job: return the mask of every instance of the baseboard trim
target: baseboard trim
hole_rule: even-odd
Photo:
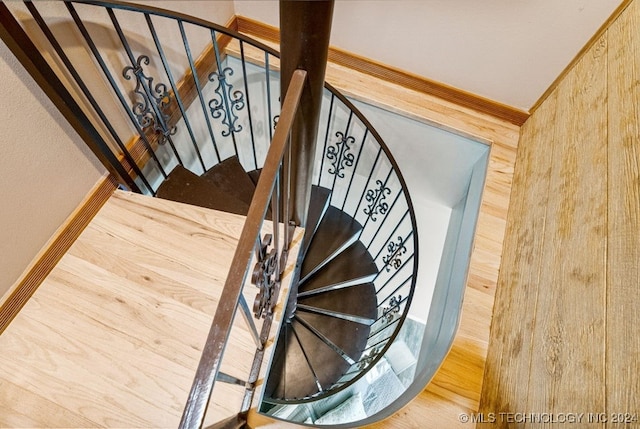
[[[530,113],[470,93],[384,64],[379,63],[352,53],[330,46],[328,57],[330,62],[382,79],[390,81],[412,90],[440,98],[444,100],[511,123],[520,126],[528,119]],[[269,25],[241,16],[236,16],[235,25],[238,32],[273,42],[279,43],[279,30]]]
[[[118,186],[117,180],[111,175],[107,174],[100,179],[80,204],[58,229],[7,294],[5,299],[0,304],[0,336],[17,315],[47,276],[112,194]]]

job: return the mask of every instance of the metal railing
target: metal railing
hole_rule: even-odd
[[[2,4],[2,24],[13,14],[20,17],[22,34],[11,43],[23,46],[23,55],[43,87],[50,86],[49,96],[60,98],[60,108],[74,125],[110,171],[129,189],[155,196],[160,184],[178,164],[200,175],[230,156],[237,156],[246,171],[262,171],[235,257],[209,336],[182,421],[182,427],[198,427],[216,379],[221,377],[220,362],[229,327],[238,305],[248,320],[250,312],[239,291],[247,275],[250,257],[256,248],[263,259],[268,256],[259,235],[270,198],[280,202],[288,177],[279,173],[291,114],[286,100],[281,111],[277,52],[265,45],[215,23],[165,10],[118,1],[33,2]],[[418,266],[418,241],[415,215],[405,181],[386,144],[365,117],[336,89],[326,84],[315,158],[314,184],[332,190],[330,204],[351,216],[363,226],[359,238],[375,261],[379,272],[373,281],[377,297],[377,318],[371,325],[366,347],[343,378],[317,396],[323,397],[352,385],[382,358],[395,339],[411,305]],[[282,203],[272,203],[271,211],[274,225],[287,224]],[[258,357],[262,357],[265,324],[260,330],[253,325]],[[273,226],[274,242],[278,253],[284,252],[288,237],[278,237],[280,228]],[[303,79],[299,74],[289,90],[297,93]],[[254,367],[246,383],[251,386],[258,373]],[[46,61],[38,52],[51,53]]]
[[[275,270],[266,269],[267,279],[264,272],[257,275],[268,283],[260,285],[260,289],[266,292],[261,298],[266,308],[253,308],[257,316],[267,318],[259,335],[256,330],[257,353],[263,352],[268,336],[273,314],[273,308],[277,301],[281,272],[281,255],[286,255],[290,241],[290,227],[285,221],[283,248],[278,237],[279,223],[279,207],[283,205],[286,209],[282,219],[289,219],[288,204],[282,204],[279,197],[279,187],[280,172],[286,173],[281,177],[286,185],[287,179],[287,169],[283,162],[288,146],[290,130],[295,116],[307,73],[297,69],[294,73],[284,101],[279,123],[275,131],[272,143],[266,158],[258,184],[242,231],[216,312],[203,350],[202,355],[181,421],[180,428],[201,427],[212,391],[219,372],[224,349],[230,333],[238,302],[242,301],[241,292],[251,268],[252,254],[257,247],[257,258],[259,267],[269,267],[273,265]],[[274,251],[268,255],[262,250],[264,245],[270,244],[271,240],[266,243],[260,238],[263,223],[270,201],[273,215]],[[251,389],[257,380],[257,367],[246,383]],[[247,312],[248,307],[240,305],[247,319],[251,321],[251,314]],[[258,366],[262,362],[261,358],[255,361]]]

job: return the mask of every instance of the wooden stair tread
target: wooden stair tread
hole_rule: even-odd
[[[82,426],[177,427],[244,221],[244,217],[117,190],[94,218],[0,337],[0,404],[0,426],[41,426],[43,421],[62,427]],[[247,377],[255,347],[243,321],[239,316],[233,326],[234,338],[226,347],[221,370],[233,376]],[[206,422],[211,422],[237,414],[245,388],[217,382]],[[302,231],[296,230],[294,238],[296,244],[302,239]],[[17,392],[29,400],[7,397]]]

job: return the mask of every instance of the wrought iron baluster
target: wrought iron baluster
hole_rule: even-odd
[[[357,206],[354,212],[354,218],[358,215],[359,209],[363,202],[367,188],[369,187],[376,166],[381,156],[382,152],[382,148],[379,148],[376,157],[372,166],[369,171],[369,174],[364,186],[362,193]],[[360,233],[361,237],[364,227]]]
[[[128,57],[131,64],[123,69],[122,74],[125,79],[131,80],[133,75],[136,79],[136,84],[133,94],[137,94],[138,101],[135,101],[132,110],[142,130],[152,129],[158,137],[158,143],[162,145],[168,142],[179,164],[182,164],[180,156],[171,138],[177,131],[177,127],[169,127],[166,122],[168,115],[164,112],[170,103],[166,84],[160,83],[153,85],[154,78],[146,75],[143,69],[143,65],[150,65],[150,58],[142,53],[136,59],[112,8],[106,8],[109,16]]]
[[[57,40],[37,9],[34,3],[26,0],[25,4],[34,19],[47,38],[78,86],[93,108],[122,152],[123,156],[129,164],[131,168],[140,179],[149,192],[155,196],[155,191],[149,183],[146,177],[140,169],[118,134],[91,93],[86,85]],[[139,192],[142,190],[133,188]]]
[[[267,127],[269,131],[269,143],[273,138],[273,130],[276,127],[271,128],[271,121],[273,117],[272,115],[271,96],[270,74],[269,57],[269,53],[265,52],[265,64],[266,86],[266,90],[267,94],[266,98],[268,118],[266,122]]]
[[[336,183],[338,177],[345,178],[343,170],[354,165],[354,157],[353,153],[350,153],[350,144],[355,143],[355,138],[348,135],[349,130],[353,116],[353,112],[350,112],[348,120],[344,132],[338,131],[334,135],[340,139],[335,144],[335,146],[328,146],[326,154],[327,159],[332,160],[331,166],[328,170],[328,173],[334,176],[333,178],[331,200],[333,200]]]
[[[326,128],[324,145],[322,153],[324,155],[327,151],[330,127],[332,122],[332,115],[334,104],[335,96],[332,92],[331,95],[328,115],[327,118],[327,124]],[[321,156],[320,158],[319,175],[317,184],[320,186],[322,178],[324,161],[325,156]]]
[[[392,213],[395,206],[400,197],[404,193],[401,191],[399,191],[391,204],[386,211],[385,218],[378,224],[378,228],[369,241],[366,245],[368,251],[380,232],[386,224],[386,223],[390,216],[390,213]],[[408,210],[404,213],[406,214]]]
[[[138,133],[147,151],[154,161],[163,177],[166,178],[167,174],[162,164],[155,153],[143,130],[138,123],[136,118],[114,78],[111,74],[106,64],[89,33],[79,16],[73,5],[69,2],[64,2],[69,12],[91,51],[94,57],[98,62],[103,72],[128,116],[134,127]]]
[[[389,243],[393,238],[396,234],[397,231],[402,223],[406,218],[409,213],[407,210],[403,216],[397,223],[395,227],[388,237],[385,241],[385,243]],[[380,255],[384,249],[385,249],[386,245],[383,245],[374,258],[376,261]]]
[[[246,62],[244,50],[244,42],[240,40],[240,55],[243,73],[245,90],[248,118],[252,149],[254,164],[255,169],[259,169],[258,168],[255,137],[254,133],[252,116],[251,111],[250,94],[248,84],[248,78],[246,66]]]
[[[365,131],[360,148],[356,157],[352,175],[347,188],[341,209],[343,212],[345,207],[347,200],[350,194],[352,185],[354,180],[360,159],[363,152],[364,146],[369,132],[369,128],[365,128]]]
[[[222,64],[215,31],[211,30],[212,41],[216,60],[217,70],[209,74],[208,79],[212,82],[218,82],[215,91],[217,97],[210,100],[208,104],[210,109],[211,116],[215,119],[221,119],[222,124],[227,127],[221,131],[223,137],[231,136],[236,156],[239,156],[235,135],[242,130],[242,126],[237,123],[238,118],[233,111],[241,111],[245,107],[244,94],[239,90],[233,90],[233,86],[228,82],[228,78],[232,76],[234,72],[231,67],[222,68]]]
[[[185,30],[183,20],[177,20],[180,32],[192,75],[204,117],[214,149],[218,164],[221,160],[221,159],[216,141],[207,111],[204,98],[202,92],[202,87],[195,66],[188,39]]]
[[[155,44],[171,86],[172,90],[188,132],[197,157],[203,170],[203,174],[207,170],[199,148],[190,123],[182,98],[178,89],[172,72],[154,26],[149,14],[145,13],[144,15]]]

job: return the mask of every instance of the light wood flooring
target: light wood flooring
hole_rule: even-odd
[[[177,427],[244,221],[244,217],[120,191],[116,191],[0,337],[0,427],[118,427],[173,428]],[[246,380],[256,347],[242,317],[237,314],[232,331],[232,339],[225,351],[221,371]],[[211,422],[238,413],[244,392],[244,387],[217,382],[207,418]],[[244,295],[252,303],[257,289],[249,284]],[[301,240],[302,231],[296,230],[294,244]],[[296,255],[298,249],[292,248],[290,262]],[[288,277],[282,286],[286,294]]]

